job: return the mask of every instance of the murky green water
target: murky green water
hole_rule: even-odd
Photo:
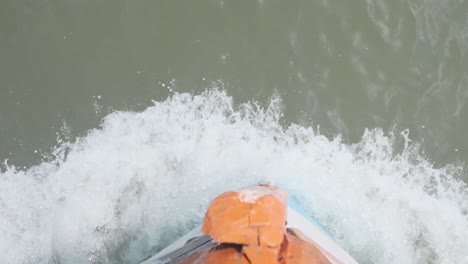
[[[162,248],[201,220],[207,202],[220,192],[270,179],[298,196],[299,201],[361,263],[462,263],[467,260],[468,222],[468,165],[468,41],[468,2],[461,0],[346,0],[338,1],[316,0],[199,1],[89,0],[0,0],[0,243],[0,263],[137,263]],[[236,105],[255,100],[261,105],[272,104],[265,111],[254,111],[254,103],[239,108],[231,103],[231,95]],[[413,146],[420,145],[419,155],[411,149],[402,151],[407,130]],[[325,139],[316,132],[331,139],[342,134],[343,141]],[[273,99],[277,94],[282,99],[283,109]],[[115,113],[118,109],[137,113]],[[287,127],[292,121],[301,125]],[[227,92],[213,91],[214,86]]]
[[[342,134],[347,141],[354,142],[360,138],[366,128],[382,127],[385,131],[409,129],[411,139],[422,144],[421,152],[439,164],[468,160],[468,141],[465,137],[468,126],[468,56],[468,3],[464,1],[417,0],[393,1],[268,1],[153,1],[77,0],[29,1],[1,0],[0,5],[0,160],[8,159],[11,164],[28,165],[37,163],[56,143],[57,134],[73,138],[98,125],[102,117],[113,110],[142,110],[154,100],[165,99],[172,91],[197,93],[216,83],[222,86],[239,102],[254,100],[266,102],[275,92],[283,97],[285,108],[285,121],[301,122],[315,127],[319,125],[321,133],[331,137]]]

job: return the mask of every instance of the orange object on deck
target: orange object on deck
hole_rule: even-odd
[[[259,245],[272,247],[276,247],[280,246],[284,235],[287,210],[287,193],[280,189],[275,187],[263,185],[249,187],[236,191],[227,192],[217,197],[211,204],[208,209],[203,222],[202,231],[220,243],[231,243],[247,245]]]
[[[288,227],[281,253],[282,260],[279,262],[282,264],[330,264],[330,262],[320,249],[313,244],[303,233],[296,229],[289,229]]]
[[[178,264],[194,263],[207,264],[326,264],[330,263],[323,253],[304,235],[297,230],[286,229],[287,209],[287,193],[278,188],[266,185],[258,185],[249,187],[236,191],[227,192],[217,197],[209,207],[203,222],[202,231],[216,241],[219,245],[197,253],[182,261]]]
[[[321,230],[319,223],[315,222],[313,218],[307,218],[294,199],[288,207],[287,193],[279,188],[267,185],[258,185],[224,193],[215,198],[208,208],[201,227],[196,227],[173,243],[156,254],[140,263],[143,264],[277,264],[358,264],[329,234]]]

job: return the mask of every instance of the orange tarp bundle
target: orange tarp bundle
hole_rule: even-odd
[[[323,264],[330,263],[321,251],[303,234],[298,230],[286,229],[287,209],[287,193],[279,188],[266,185],[259,185],[245,188],[237,191],[227,192],[217,197],[208,208],[201,230],[220,244],[213,248],[197,253],[182,261],[178,264],[198,263],[203,264]]]

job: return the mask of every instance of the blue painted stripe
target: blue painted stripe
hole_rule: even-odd
[[[336,241],[335,237],[321,224],[318,221],[305,211],[296,197],[292,195],[288,195],[288,206],[304,217],[310,222],[317,226],[319,229],[323,231]]]

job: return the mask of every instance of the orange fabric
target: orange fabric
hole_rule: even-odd
[[[311,264],[330,264],[330,262],[317,246],[306,236],[296,229],[286,229],[287,195],[282,189],[265,185],[259,185],[245,188],[237,191],[224,193],[216,198],[209,207],[203,222],[202,230],[221,245],[195,253],[178,262],[178,264]]]
[[[203,222],[202,231],[220,243],[248,244],[252,241],[257,239],[257,232],[256,228],[250,227],[248,217],[251,205],[247,203],[242,203],[238,202],[236,193],[232,192],[228,192],[221,195],[214,200],[209,207]]]
[[[299,230],[295,228],[288,228],[288,232],[290,232],[294,233],[294,235],[300,239],[305,241],[309,243],[315,247],[328,259],[334,263],[342,263],[341,261],[337,259],[337,258],[321,247],[315,242],[304,234]]]
[[[281,255],[281,264],[332,264],[323,253],[314,244],[309,241],[310,239],[297,229],[288,229],[283,243]]]
[[[266,247],[264,246],[251,245],[247,246],[243,246],[242,250],[248,259],[250,264],[274,264],[278,263],[278,261],[279,247],[273,248]]]
[[[238,191],[227,192],[219,196],[212,202],[207,211],[202,227],[202,231],[220,243],[231,243],[253,245],[259,244],[272,247],[276,247],[281,244],[285,230],[285,225],[287,209],[287,194],[282,190],[275,187],[264,185],[246,187]]]

